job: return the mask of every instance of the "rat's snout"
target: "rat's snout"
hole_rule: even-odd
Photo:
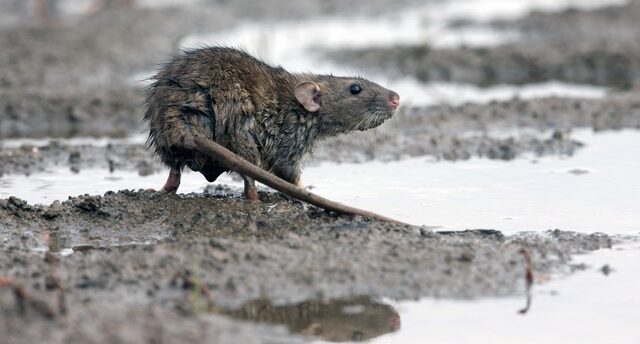
[[[400,104],[400,99],[399,95],[395,92],[394,91],[390,91],[389,94],[389,106],[394,110],[398,108]]]

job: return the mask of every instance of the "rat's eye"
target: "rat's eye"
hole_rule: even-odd
[[[350,93],[354,95],[355,95],[361,92],[362,90],[361,86],[357,84],[354,84],[350,86]]]

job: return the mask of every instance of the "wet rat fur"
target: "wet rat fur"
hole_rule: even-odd
[[[147,110],[143,119],[149,124],[149,144],[171,171],[163,190],[174,193],[179,187],[181,170],[186,166],[203,174],[209,182],[215,181],[220,174],[229,170],[224,164],[187,147],[192,147],[194,134],[213,140],[245,159],[287,181],[302,186],[300,179],[302,159],[319,139],[356,130],[365,130],[378,126],[391,117],[399,104],[399,95],[363,78],[351,78],[323,75],[290,73],[280,67],[273,67],[240,50],[221,47],[211,47],[184,52],[164,65],[154,78],[147,91]],[[258,200],[254,180],[242,175],[245,185],[246,199]]]

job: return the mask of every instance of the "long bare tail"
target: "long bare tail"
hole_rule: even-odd
[[[188,147],[225,164],[226,167],[238,173],[245,175],[288,195],[297,199],[319,207],[329,211],[333,211],[339,214],[354,215],[358,215],[372,218],[376,220],[404,225],[409,225],[373,212],[356,208],[335,202],[310,192],[284,180],[256,166],[227,149],[221,145],[200,135],[194,134],[193,147]]]

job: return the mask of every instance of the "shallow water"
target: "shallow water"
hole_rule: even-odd
[[[316,193],[344,203],[378,212],[412,224],[435,226],[449,230],[488,228],[509,232],[555,229],[592,232],[640,234],[640,161],[632,159],[640,155],[640,131],[628,131],[593,133],[589,131],[574,132],[573,137],[587,145],[573,157],[523,158],[508,162],[478,158],[459,162],[435,161],[431,158],[415,158],[389,162],[374,161],[360,164],[345,164],[325,163],[305,169],[302,180]],[[72,195],[85,194],[102,194],[108,190],[160,188],[166,177],[165,173],[143,177],[129,171],[83,170],[77,174],[65,169],[57,169],[44,173],[37,173],[30,176],[9,175],[0,178],[0,197],[16,196],[32,203],[50,204],[54,199],[63,200]],[[180,189],[180,193],[201,192],[207,184],[199,173],[186,173]],[[223,175],[215,184],[227,184],[239,188],[243,185],[228,175]]]
[[[380,338],[373,343],[518,343],[640,343],[640,329],[637,324],[640,317],[640,298],[637,293],[640,287],[640,244],[634,243],[607,250],[602,250],[577,258],[576,263],[588,264],[587,270],[565,278],[534,286],[531,309],[525,316],[517,313],[525,304],[525,297],[460,301],[426,299],[416,302],[389,302],[400,314],[401,330]],[[607,275],[601,270],[606,264],[613,271]]]
[[[12,195],[34,204],[49,204],[56,200],[64,201],[70,196],[75,196],[84,194],[101,195],[110,190],[139,189],[158,189],[162,187],[168,174],[156,174],[146,177],[141,177],[137,172],[116,170],[112,173],[105,169],[85,169],[75,173],[65,168],[57,168],[46,172],[33,174],[29,176],[15,175],[0,177],[0,198],[7,198]],[[179,193],[202,192],[207,182],[199,173],[184,173],[181,184]],[[219,183],[240,187],[242,183],[233,181],[228,175],[224,175],[219,178]]]
[[[607,88],[588,85],[584,85],[555,81],[518,86],[512,85],[500,85],[489,87],[480,87],[468,84],[440,82],[423,83],[411,78],[387,81],[391,88],[398,91],[404,99],[403,103],[418,106],[426,106],[447,104],[452,105],[459,105],[467,103],[485,104],[494,101],[505,101],[517,98],[528,100],[550,97],[562,97],[596,99],[604,98],[607,94]]]
[[[375,343],[539,343],[543,342],[562,343],[639,343],[640,331],[636,323],[640,316],[640,299],[636,294],[640,287],[640,243],[636,241],[579,257],[573,263],[580,271],[569,278],[558,276],[549,282],[549,276],[533,274],[538,284],[534,285],[528,310],[523,313],[527,302],[525,294],[507,298],[490,298],[475,300],[449,300],[425,299],[418,301],[396,301],[365,296],[331,300],[314,300],[288,305],[274,304],[268,300],[256,300],[226,314],[238,319],[285,326],[290,332],[320,338],[313,343],[322,343],[366,340]]]
[[[507,162],[475,158],[468,161],[450,162],[436,162],[428,158],[416,158],[393,162],[371,162],[363,164],[325,164],[321,167],[306,169],[303,177],[307,184],[316,187],[313,191],[336,200],[382,213],[413,224],[436,226],[452,230],[486,228],[508,232],[553,229],[613,233],[640,233],[640,162],[632,157],[640,156],[640,131],[609,132],[596,134],[585,131],[573,133],[573,138],[587,145],[573,157],[551,157],[520,159]]]

